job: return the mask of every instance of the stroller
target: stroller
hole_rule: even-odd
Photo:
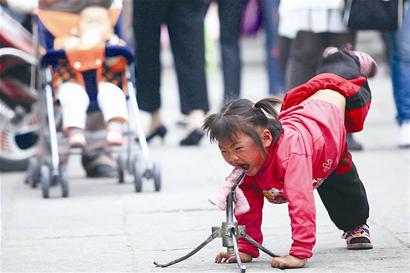
[[[78,23],[79,14],[46,10],[37,10],[35,19],[34,32],[38,39],[39,64],[38,70],[41,110],[39,114],[41,125],[38,154],[29,161],[25,180],[34,186],[40,183],[43,197],[47,199],[50,195],[50,187],[54,185],[60,185],[63,197],[67,197],[69,193],[69,185],[65,166],[62,162],[61,157],[75,153],[75,149],[66,149],[66,154],[60,153],[67,145],[67,141],[60,129],[62,118],[58,108],[58,102],[55,98],[55,88],[53,78],[61,62],[67,62],[68,56],[64,49],[53,49],[53,39],[69,34],[70,29]],[[125,183],[126,172],[133,176],[134,187],[136,192],[141,192],[144,179],[153,180],[155,191],[160,191],[161,185],[161,177],[160,168],[158,164],[150,160],[148,145],[141,125],[139,109],[136,99],[133,54],[127,46],[106,44],[102,51],[104,55],[102,65],[100,58],[94,62],[103,66],[108,58],[120,59],[121,65],[116,64],[116,69],[120,66],[121,81],[121,88],[125,93],[129,119],[123,134],[126,138],[124,144],[117,148],[110,148],[117,156],[118,183]],[[88,112],[98,110],[98,104],[96,99],[97,89],[97,69],[80,70],[70,66],[80,72],[90,101]],[[109,10],[111,23],[114,27],[115,34],[121,38],[121,14],[122,8],[119,2],[114,1],[113,5]],[[95,132],[86,132],[87,143],[94,143],[104,139],[107,133],[103,130]]]

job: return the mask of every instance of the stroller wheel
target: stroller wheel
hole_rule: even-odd
[[[50,171],[50,167],[48,165],[44,164],[41,166],[40,173],[40,180],[42,188],[42,194],[43,198],[49,198],[49,190],[51,179]]]
[[[141,161],[136,157],[133,163],[132,168],[132,172],[134,177],[134,181],[135,191],[137,192],[141,192],[142,190],[142,177],[143,175]]]
[[[117,167],[118,179],[118,183],[122,184],[123,183],[124,183],[125,170],[125,166],[124,159],[120,156],[118,156],[117,159]]]
[[[62,192],[62,197],[68,197],[69,195],[69,190],[68,181],[65,168],[60,168],[59,170],[58,183],[60,184]]]
[[[159,165],[156,162],[153,166],[152,172],[154,184],[154,188],[156,192],[160,191],[161,189],[161,173]]]
[[[28,164],[26,174],[25,180],[24,182],[29,185],[33,188],[35,188],[40,181],[40,167],[35,157],[33,157],[28,160]]]

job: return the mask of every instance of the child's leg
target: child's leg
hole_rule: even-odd
[[[319,90],[325,89],[329,89],[340,92],[346,98],[345,121],[345,126],[348,133],[361,131],[371,103],[371,94],[367,79],[363,75],[368,73],[376,64],[372,58],[365,53],[351,51],[334,48],[330,48],[333,52],[327,51],[323,59],[322,63],[318,70],[319,74],[306,83],[288,91],[284,97],[281,110],[285,110],[293,106],[298,104]]]
[[[372,77],[376,74],[377,70],[377,65],[371,56],[365,53],[358,51],[353,51],[346,49],[342,49],[334,47],[329,47],[324,51],[322,60],[317,70],[317,74],[326,73],[332,73],[349,80],[362,76],[368,78]]]
[[[319,195],[327,210],[331,219],[339,229],[346,231],[350,230],[361,224],[365,224],[369,215],[369,206],[365,189],[360,179],[354,164],[353,163],[351,169],[343,174],[337,174],[336,171],[323,182],[320,187],[317,188]]]
[[[72,147],[83,147],[86,142],[83,132],[85,126],[86,118],[86,111],[88,107],[89,103],[89,98],[84,88],[80,84],[69,82],[67,82],[60,85],[58,91],[58,97],[61,105],[63,120],[63,128],[66,132],[68,137],[68,144]]]
[[[86,115],[86,111],[88,107],[89,103],[89,98],[84,88],[80,84],[69,82],[67,82],[60,85],[58,91],[58,98],[60,102],[62,111],[63,121],[63,128],[66,129],[72,127],[79,128],[83,129],[85,127]]]
[[[326,208],[331,219],[339,229],[344,230],[343,238],[346,239],[348,249],[368,249],[373,247],[370,238],[369,228],[367,225],[367,220],[369,216],[369,206],[365,189],[359,177],[355,166],[352,161],[351,169],[342,174],[338,174],[335,170],[332,175],[326,179],[318,189],[319,194]]]
[[[105,122],[107,122],[107,142],[112,145],[121,145],[123,141],[122,138],[122,124],[127,120],[128,116],[126,101],[125,95],[121,89],[117,86],[111,83],[105,82],[100,82],[99,85],[97,100],[104,117]]]
[[[126,99],[123,91],[117,86],[111,83],[105,82],[100,82],[98,88],[98,93],[97,100],[103,114],[105,122],[108,122],[113,119],[116,119],[123,122],[127,120],[128,116],[127,110]]]

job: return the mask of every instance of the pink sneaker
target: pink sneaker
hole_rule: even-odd
[[[69,128],[67,132],[67,139],[68,143],[71,148],[83,148],[86,144],[86,140],[82,129],[78,128]]]
[[[114,121],[112,121],[108,123],[107,128],[107,135],[106,140],[109,145],[114,146],[119,146],[123,144],[123,136],[122,125],[120,122]]]
[[[377,74],[378,68],[376,61],[368,54],[360,51],[357,51],[351,50],[351,46],[348,45],[343,51],[344,51],[350,55],[359,62],[360,68],[360,73],[368,78],[372,78],[373,77]],[[324,50],[322,57],[323,55],[324,59],[340,50],[336,47],[329,47]]]

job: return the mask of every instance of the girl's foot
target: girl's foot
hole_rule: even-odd
[[[378,69],[377,63],[375,61],[369,54],[359,51],[357,51],[351,50],[351,46],[347,46],[341,50],[345,52],[354,58],[359,64],[360,68],[360,73],[368,78],[374,77],[377,73]],[[335,47],[329,47],[324,50],[322,57],[326,58],[334,54],[340,50],[339,48]]]
[[[342,236],[343,239],[346,239],[347,247],[347,249],[353,250],[368,249],[372,249],[373,247],[370,237],[369,226],[365,224],[363,224],[349,231],[345,232]]]

